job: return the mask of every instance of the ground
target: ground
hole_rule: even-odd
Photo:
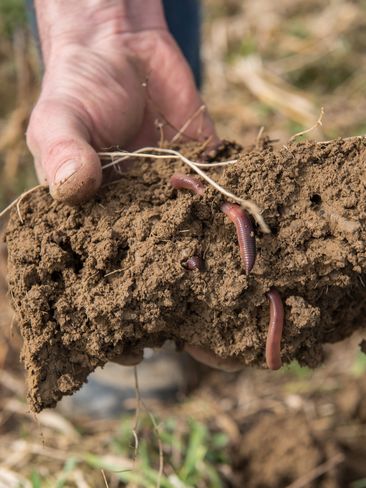
[[[20,342],[6,295],[5,268],[2,262],[0,308],[1,343],[0,352],[0,428],[2,439],[0,446],[0,487],[51,487],[156,486],[159,470],[159,441],[164,455],[163,487],[344,487],[361,488],[366,486],[365,450],[366,440],[366,362],[358,347],[362,337],[357,336],[327,349],[328,357],[325,365],[314,371],[292,364],[277,373],[247,369],[236,375],[206,371],[198,387],[174,406],[149,401],[147,406],[152,418],[142,408],[138,432],[139,448],[135,463],[133,446],[134,406],[133,396],[125,402],[131,413],[115,420],[96,420],[66,416],[58,411],[48,410],[36,417],[29,414],[25,401],[23,369],[18,360]],[[204,96],[222,135],[246,145],[253,144],[262,125],[265,134],[284,143],[293,133],[313,125],[324,107],[323,128],[311,134],[321,140],[365,133],[366,92],[365,65],[365,8],[362,1],[310,2],[261,0],[252,2],[210,0],[205,2],[204,55],[207,82],[204,88]],[[28,115],[38,88],[37,64],[34,49],[19,26],[24,19],[19,2],[1,2],[0,82],[0,199],[2,206],[34,182],[29,156],[24,145],[24,132]],[[157,435],[153,420],[159,422]]]

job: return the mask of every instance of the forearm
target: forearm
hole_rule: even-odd
[[[88,45],[100,39],[125,33],[146,30],[167,29],[161,0],[76,0],[35,0],[38,26],[44,59],[46,64],[49,57],[53,50],[58,48],[66,43],[73,43],[83,45]]]

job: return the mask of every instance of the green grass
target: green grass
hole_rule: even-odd
[[[42,480],[41,475],[36,471],[34,471],[31,473],[30,480],[32,488],[42,488]]]
[[[193,419],[181,423],[175,418],[167,418],[159,428],[159,435],[164,451],[164,474],[161,479],[161,487],[174,488],[174,486],[189,487],[204,483],[207,487],[220,488],[222,484],[220,478],[218,467],[226,462],[226,447],[228,443],[227,437],[221,433],[212,433],[205,424]],[[138,469],[134,471],[123,470],[123,466],[119,466],[119,471],[117,475],[123,482],[134,481],[140,483],[142,487],[150,488],[156,483],[158,476],[158,456],[159,452],[157,435],[154,431],[150,418],[147,416],[141,421],[139,438]],[[131,451],[131,418],[122,420],[120,432],[113,441],[114,450],[121,454]],[[100,463],[95,456],[92,461],[106,471],[111,471],[110,466]],[[91,462],[90,456],[87,461]]]
[[[105,454],[96,454],[92,452],[81,453],[77,457],[71,457],[67,459],[61,472],[53,474],[53,478],[42,476],[38,470],[33,470],[29,477],[32,488],[68,488],[74,470],[79,469],[85,474],[89,473],[95,481],[95,486],[103,486],[102,469],[107,476],[112,474],[123,484],[133,483],[142,488],[155,488],[159,480],[159,439],[163,447],[164,459],[164,469],[160,479],[160,488],[191,488],[195,486],[214,488],[224,488],[219,471],[220,466],[228,463],[227,451],[228,439],[225,434],[218,432],[211,432],[205,424],[192,418],[188,419],[179,419],[175,417],[170,417],[164,420],[159,427],[159,438],[149,415],[140,417],[138,432],[139,446],[134,468],[130,467],[134,452],[134,440],[132,434],[133,417],[127,415],[121,419],[120,427],[110,444],[105,450]]]

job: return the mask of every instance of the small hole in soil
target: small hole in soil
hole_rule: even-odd
[[[57,283],[59,283],[61,282],[63,278],[62,277],[62,273],[59,271],[53,271],[50,276],[51,280]]]
[[[66,241],[67,242],[60,242],[59,245],[62,249],[68,253],[70,257],[72,262],[72,266],[75,272],[75,273],[79,273],[83,267],[83,263],[82,256],[77,253],[73,250],[71,245],[70,242]]]
[[[315,193],[316,194],[311,195],[310,200],[312,206],[316,206],[321,204],[322,200],[320,195]]]
[[[279,230],[277,225],[270,225],[271,234],[275,236],[278,234]]]
[[[118,264],[126,258],[129,250],[129,246],[127,242],[122,242],[124,243],[119,244],[117,250],[116,258],[115,259],[115,263]]]

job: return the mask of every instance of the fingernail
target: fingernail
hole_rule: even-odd
[[[54,179],[54,185],[59,185],[63,183],[72,176],[81,168],[81,164],[79,161],[73,160],[69,160],[64,163],[64,164],[60,166],[56,172]]]

